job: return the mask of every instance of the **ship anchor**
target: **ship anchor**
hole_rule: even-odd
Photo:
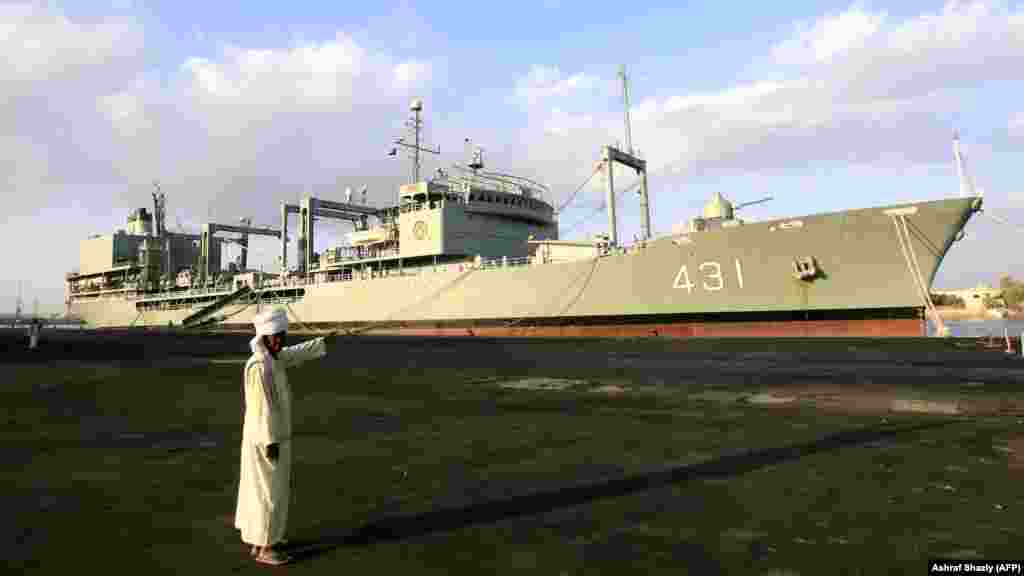
[[[810,256],[794,259],[793,265],[795,270],[794,275],[798,280],[807,281],[812,281],[819,276],[820,271],[814,258]]]

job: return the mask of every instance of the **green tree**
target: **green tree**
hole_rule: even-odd
[[[1002,299],[1008,307],[1018,308],[1024,303],[1024,282],[1018,282],[1008,275],[1004,275],[1000,280],[1000,287],[1002,291]]]
[[[931,297],[932,301],[935,306],[960,308],[964,308],[965,306],[963,299],[955,295],[939,294],[932,294]]]

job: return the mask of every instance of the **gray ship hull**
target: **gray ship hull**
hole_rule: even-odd
[[[280,298],[268,290],[257,290],[244,301],[222,309],[224,327],[246,327],[264,305],[285,305],[297,328],[330,325],[399,333],[505,335],[630,335],[698,336],[737,335],[924,335],[925,296],[946,253],[972,214],[979,198],[969,197],[805,216],[659,238],[631,250],[568,262],[535,263],[516,266],[479,268],[467,263],[406,270],[400,275],[303,285],[301,296]],[[110,297],[72,300],[72,311],[93,327],[162,326],[180,323],[202,305],[152,308],[151,298]],[[813,262],[813,278],[798,279],[794,262]],[[904,218],[910,243],[901,247],[900,218]],[[915,263],[921,280],[915,280]]]

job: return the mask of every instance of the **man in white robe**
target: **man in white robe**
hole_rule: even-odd
[[[285,369],[325,355],[328,342],[333,341],[334,333],[285,348],[287,316],[283,310],[275,309],[259,315],[253,321],[258,335],[249,343],[253,353],[244,369],[245,412],[241,448],[240,481],[235,521],[235,527],[241,531],[241,540],[251,547],[251,553],[258,562],[275,565],[287,563],[291,558],[281,549],[287,524],[290,493],[291,459],[291,393]]]
[[[35,350],[38,346],[41,330],[41,326],[38,319],[34,319],[31,324],[28,331],[29,335],[29,350]]]

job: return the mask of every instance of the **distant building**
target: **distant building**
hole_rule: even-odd
[[[986,297],[994,299],[1002,296],[1002,289],[992,287],[984,283],[980,283],[976,287],[972,288],[956,290],[933,290],[932,295],[955,296],[961,298],[965,305],[965,309],[972,311],[981,311],[985,310],[984,304]]]

